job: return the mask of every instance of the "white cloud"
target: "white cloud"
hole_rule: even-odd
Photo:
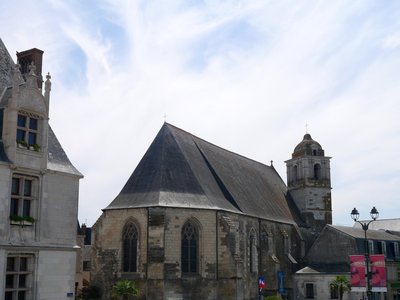
[[[400,45],[400,32],[399,32],[392,34],[388,36],[383,39],[383,46],[384,48],[393,49],[398,48]]]
[[[383,217],[393,215],[397,208],[395,187],[399,182],[399,163],[400,126],[397,119],[399,114],[399,79],[398,27],[400,23],[391,13],[390,5],[397,6],[395,2],[380,6],[370,3],[341,1],[296,3],[284,1],[211,1],[199,2],[177,1],[158,2],[121,0],[92,3],[50,1],[44,8],[29,4],[29,13],[21,12],[24,22],[5,22],[5,12],[0,8],[0,24],[4,29],[2,39],[11,52],[37,47],[45,50],[45,71],[53,73],[53,87],[51,99],[51,123],[71,160],[86,176],[81,182],[80,219],[91,225],[118,193],[147,149],[162,124],[164,112],[169,122],[211,142],[251,158],[268,163],[272,160],[282,178],[286,177],[284,161],[290,157],[295,145],[301,141],[307,121],[311,135],[321,143],[327,155],[332,156],[332,173],[334,220],[340,223],[352,223],[348,215],[352,207],[377,206]],[[19,8],[10,3],[7,13],[18,14]],[[27,24],[36,30],[26,30]],[[383,22],[384,16],[392,22]]]

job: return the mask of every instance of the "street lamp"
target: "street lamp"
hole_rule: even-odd
[[[367,237],[367,232],[369,225],[379,217],[379,213],[375,207],[374,206],[371,210],[370,215],[372,219],[368,222],[364,222],[358,221],[359,215],[359,211],[355,208],[353,209],[351,213],[351,217],[355,222],[359,223],[364,231],[365,255],[366,266],[367,274],[367,296],[369,300],[370,300],[372,295],[371,286],[371,273],[369,269],[369,247]]]

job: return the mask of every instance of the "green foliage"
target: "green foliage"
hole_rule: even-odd
[[[28,145],[25,140],[18,140],[17,143],[18,144],[22,146],[27,147]]]
[[[343,275],[338,275],[335,280],[331,283],[330,284],[330,289],[337,289],[339,294],[339,298],[340,300],[343,299],[343,296],[345,292],[347,292],[351,291],[351,284],[347,276]]]
[[[13,222],[17,222],[21,224],[21,225],[25,222],[34,224],[35,220],[33,217],[27,216],[26,217],[22,216],[14,215],[10,215],[10,220]]]
[[[24,218],[22,216],[14,215],[10,215],[10,220],[14,222],[22,222]]]
[[[34,145],[30,145],[33,147],[34,151],[39,152],[40,148],[41,148],[40,145],[36,144],[32,144]]]
[[[124,280],[120,280],[113,286],[112,293],[113,298],[117,298],[128,299],[128,296],[136,296],[140,293],[134,281]]]
[[[35,221],[35,219],[33,217],[27,216],[22,218],[24,218],[24,221],[31,223],[34,223]]]

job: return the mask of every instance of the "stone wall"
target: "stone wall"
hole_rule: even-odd
[[[255,299],[258,294],[258,276],[266,276],[268,291],[273,295],[278,289],[277,272],[284,271],[286,278],[286,283],[290,292],[292,283],[291,272],[295,268],[288,255],[299,258],[301,241],[294,225],[278,223],[226,212],[211,210],[155,207],[131,209],[106,210],[93,227],[92,264],[92,284],[102,288],[103,299],[108,299],[113,285],[118,279],[132,279],[136,281],[143,295],[150,299],[233,299]],[[198,272],[194,274],[181,273],[181,241],[182,227],[189,219],[199,230]],[[139,229],[139,256],[138,273],[123,273],[121,265],[122,230],[127,220],[133,220]],[[252,262],[250,254],[250,239],[254,237],[254,249]],[[251,262],[253,270],[249,270]]]

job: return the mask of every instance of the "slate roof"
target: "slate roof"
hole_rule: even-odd
[[[384,230],[374,230],[368,229],[367,233],[367,237],[369,240],[390,241],[400,241],[400,237],[396,235],[391,234],[388,232]],[[327,225],[352,237],[359,239],[364,239],[365,237],[364,229],[345,226],[329,225]]]
[[[52,129],[49,124],[48,145],[48,159],[47,168],[51,170],[77,175],[79,176],[83,176],[72,164],[66,154],[58,140]]]
[[[132,208],[157,206],[211,209],[224,210],[287,223],[295,223],[299,218],[290,201],[286,199],[287,187],[274,168],[228,151],[201,139],[170,124],[165,122],[158,134],[120,193],[106,209]]]
[[[14,63],[3,42],[0,37],[0,95],[1,95],[4,89],[12,85],[12,71],[15,64]]]
[[[400,218],[395,218],[391,219],[379,219],[371,223],[369,226],[370,229],[378,230],[381,229],[397,231],[400,231]],[[353,227],[360,228],[361,228],[361,225],[357,222],[355,222]],[[369,221],[361,220],[359,221],[362,222],[367,222]]]

